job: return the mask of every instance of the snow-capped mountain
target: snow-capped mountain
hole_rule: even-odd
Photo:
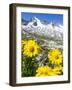
[[[48,23],[44,21],[39,20],[37,17],[33,17],[30,21],[26,22],[26,25],[24,20],[24,23],[22,23],[22,32],[24,33],[28,33],[33,35],[37,35],[41,37],[41,38],[45,38],[49,40],[47,41],[51,40],[50,44],[51,42],[51,46],[53,42],[54,44],[56,40],[57,41],[59,42],[60,41],[62,45],[63,37],[63,26],[59,24],[60,25],[56,25],[51,22],[49,23],[48,21]]]
[[[35,34],[46,37],[55,39],[56,40],[62,40],[63,38],[63,26],[61,25],[54,25],[51,21],[51,23],[44,25],[46,24],[41,23],[41,22],[38,18],[34,17],[33,16],[32,21],[28,22],[28,24],[26,25],[22,24],[22,30],[33,34],[35,33]]]

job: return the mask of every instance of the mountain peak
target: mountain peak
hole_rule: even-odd
[[[32,20],[37,20],[39,18],[35,17],[32,17]]]
[[[32,21],[35,22],[40,22],[40,20],[36,17],[32,17]]]

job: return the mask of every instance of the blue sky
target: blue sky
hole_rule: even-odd
[[[49,22],[52,22],[56,24],[62,24],[63,26],[63,15],[61,14],[50,14],[44,13],[46,14],[42,13],[32,13],[22,12],[21,14],[21,18],[25,20],[29,20],[27,21],[31,20],[32,17],[36,17],[40,19],[41,20],[45,20]]]

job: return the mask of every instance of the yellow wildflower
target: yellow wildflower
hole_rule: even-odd
[[[57,66],[54,68],[52,68],[48,66],[43,66],[39,67],[36,71],[36,76],[53,76],[60,75],[62,73],[63,69],[63,67],[61,66]]]
[[[53,49],[49,52],[48,57],[52,64],[58,64],[62,63],[62,56],[61,52],[57,49]]]
[[[37,44],[35,40],[28,40],[27,42],[26,40],[23,50],[23,54],[29,57],[31,57],[35,56],[39,54],[39,49],[41,49],[41,47]]]
[[[52,76],[53,71],[52,68],[51,68],[47,66],[43,66],[39,67],[36,71],[36,76]]]
[[[58,75],[62,73],[63,72],[63,68],[60,64],[59,66],[57,66],[53,69],[54,75]]]

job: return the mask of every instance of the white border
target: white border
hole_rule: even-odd
[[[68,80],[68,47],[67,49],[68,45],[68,11],[67,10],[55,9],[50,9],[46,8],[48,9],[44,8],[46,9],[42,8],[33,8],[29,7],[31,8],[26,7],[22,8],[24,7],[17,7],[16,9],[16,13],[17,19],[16,17],[17,22],[16,26],[17,30],[16,28],[17,35],[15,36],[17,36],[16,39],[17,43],[16,41],[17,44],[16,49],[16,83],[29,83],[44,82],[59,81],[63,81],[66,80],[64,81]],[[46,13],[50,14],[48,13],[53,14],[63,14],[63,28],[64,32],[63,36],[64,34],[63,38],[64,36],[63,44],[64,42],[64,48],[63,46],[64,50],[63,52],[64,58],[63,63],[64,67],[63,70],[64,68],[64,74],[60,76],[55,76],[41,77],[29,77],[25,78],[27,77],[22,78],[21,75],[21,12],[26,12],[41,13]]]

